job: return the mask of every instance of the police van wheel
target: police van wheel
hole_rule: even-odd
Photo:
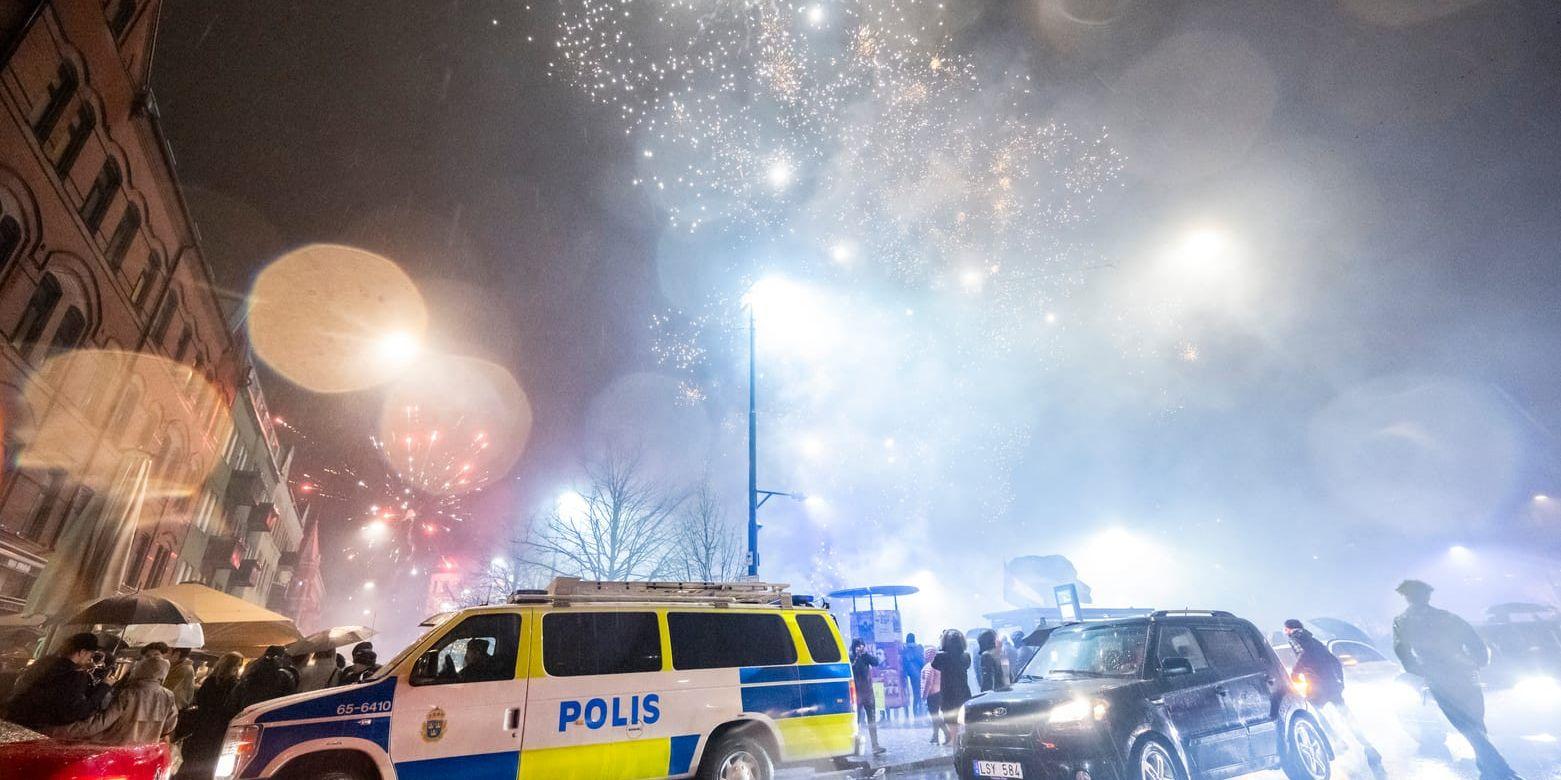
[[[771,780],[773,773],[773,763],[765,748],[758,742],[739,733],[725,734],[707,750],[700,767],[699,780]]]

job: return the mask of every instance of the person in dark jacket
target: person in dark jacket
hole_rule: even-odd
[[[240,679],[232,694],[231,709],[236,713],[254,704],[297,692],[298,678],[296,673],[287,662],[285,650],[280,646],[274,645],[267,648],[263,656],[250,664]]]
[[[1284,622],[1284,631],[1298,657],[1291,672],[1307,699],[1324,716],[1323,724],[1333,731],[1329,715],[1341,720],[1363,748],[1369,765],[1380,773],[1382,765],[1381,756],[1369,740],[1343,698],[1345,683],[1343,665],[1325,644],[1310,633],[1298,619],[1289,619]],[[1334,738],[1335,745],[1343,745],[1343,741]]]
[[[871,668],[880,665],[880,660],[874,653],[869,651],[865,642],[860,639],[853,639],[850,650],[853,679],[857,694],[857,705],[859,721],[864,719],[869,732],[873,755],[882,755],[886,749],[880,746],[877,728],[877,703]]]
[[[6,718],[20,725],[40,731],[66,725],[92,717],[106,707],[113,687],[93,675],[100,653],[98,639],[92,633],[79,633],[69,637],[56,654],[38,662],[36,671],[25,675],[18,681],[6,708]]]
[[[208,780],[212,777],[222,741],[230,721],[237,711],[232,708],[233,694],[239,682],[239,672],[243,664],[243,656],[236,652],[229,652],[219,659],[196,692],[194,698],[194,708],[181,716],[181,725],[187,736],[181,746],[183,761],[178,777],[182,780]]]
[[[930,663],[940,672],[941,698],[940,704],[949,733],[950,744],[959,744],[960,730],[958,715],[963,706],[971,697],[968,675],[971,667],[971,660],[964,635],[959,630],[949,629],[944,632],[941,639],[941,650]]]
[[[339,684],[351,684],[361,682],[374,674],[381,667],[377,663],[377,656],[370,642],[364,641],[355,645],[352,650],[352,663],[343,669],[339,677]]]
[[[977,636],[980,662],[978,683],[982,692],[1008,689],[1010,682],[1009,662],[1003,648],[999,645],[997,632],[987,629]]]
[[[1489,649],[1470,624],[1453,613],[1430,606],[1429,601],[1433,588],[1425,582],[1411,579],[1403,582],[1396,588],[1409,605],[1395,620],[1393,628],[1394,649],[1406,672],[1423,678],[1432,696],[1452,726],[1467,738],[1474,751],[1482,780],[1506,780],[1519,777],[1489,740],[1484,721],[1485,705],[1478,672],[1491,661]]]

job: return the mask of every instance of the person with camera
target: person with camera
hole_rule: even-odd
[[[19,680],[6,707],[6,716],[17,724],[40,731],[66,725],[92,717],[106,707],[113,687],[103,679],[107,672],[97,637],[90,633],[78,633],[67,638],[55,654],[41,660]]]

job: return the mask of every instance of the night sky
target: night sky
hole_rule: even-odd
[[[1262,553],[1304,537],[1308,552],[1341,548],[1326,573],[1374,559],[1382,549],[1444,549],[1462,533],[1454,520],[1404,544],[1405,522],[1329,521],[1367,514],[1346,500],[1320,500],[1330,469],[1350,470],[1350,455],[1318,457],[1316,450],[1357,396],[1400,398],[1405,377],[1437,377],[1422,413],[1432,419],[1470,409],[1496,414],[1518,453],[1476,528],[1507,544],[1541,543],[1551,556],[1561,551],[1553,523],[1519,516],[1529,495],[1561,491],[1561,295],[1561,4],[1484,0],[1306,3],[1088,1],[1025,2],[971,2],[956,43],[984,65],[1028,72],[1039,112],[1072,125],[1108,130],[1126,161],[1087,232],[1107,269],[1092,288],[1105,288],[1171,225],[1218,214],[1240,225],[1266,258],[1253,327],[1218,328],[1198,339],[1196,359],[1103,366],[1078,344],[1052,370],[1078,383],[1037,402],[1033,434],[1010,463],[1013,498],[995,521],[1017,538],[1068,534],[1104,515],[1138,517],[1158,532]],[[537,419],[531,444],[513,477],[479,503],[491,518],[517,517],[571,474],[592,399],[618,376],[655,369],[646,321],[668,305],[657,279],[663,215],[632,181],[637,147],[612,112],[545,72],[552,19],[511,2],[261,3],[167,0],[159,33],[153,87],[216,276],[239,294],[265,263],[290,247],[321,240],[365,247],[400,262],[429,298],[435,344],[507,365],[528,391]],[[277,411],[305,433],[303,466],[369,462],[374,393],[321,398],[272,377],[266,387]],[[1479,461],[1483,417],[1441,432]],[[712,396],[716,421],[741,410],[732,388]],[[947,539],[936,517],[913,538]],[[1137,381],[1155,386],[1151,394],[1118,393]],[[1097,294],[1087,287],[1070,305],[1087,308]]]

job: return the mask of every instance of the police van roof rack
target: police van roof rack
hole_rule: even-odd
[[[545,592],[518,592],[510,597],[511,603],[542,602],[567,603],[572,601],[589,602],[669,602],[723,605],[728,604],[771,604],[791,609],[793,603],[788,584],[756,582],[702,582],[652,581],[640,582],[583,580],[575,577],[556,577]]]

